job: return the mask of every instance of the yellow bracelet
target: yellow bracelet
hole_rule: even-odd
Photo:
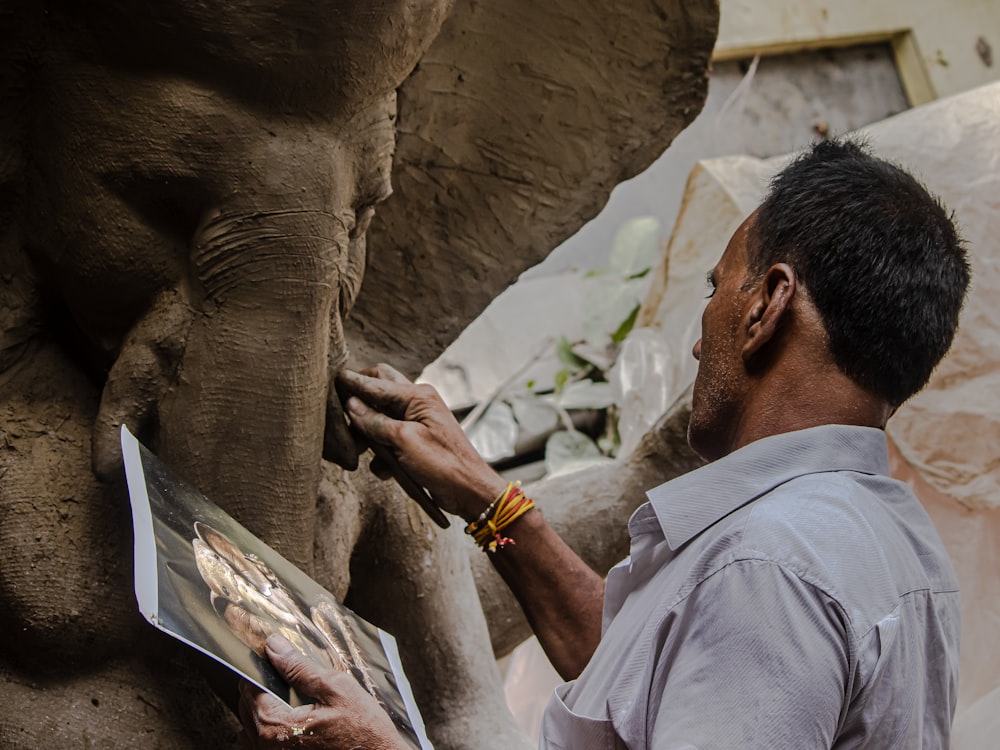
[[[515,544],[514,540],[499,534],[503,529],[535,507],[535,503],[520,490],[520,482],[508,483],[505,489],[476,520],[468,524],[465,530],[482,549],[492,552],[509,544]]]

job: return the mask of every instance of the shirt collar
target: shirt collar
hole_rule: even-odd
[[[798,431],[780,434],[758,440],[720,459],[649,490],[646,494],[670,548],[676,550],[720,519],[785,482],[805,474],[844,470],[872,474],[888,474],[888,452],[884,431],[875,428],[839,425],[825,425]]]

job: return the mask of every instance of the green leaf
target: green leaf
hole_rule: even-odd
[[[611,435],[605,434],[600,436],[597,440],[597,445],[603,454],[609,456],[615,456],[620,446],[620,440],[617,435],[617,433]]]
[[[604,409],[614,403],[613,391],[609,382],[596,382],[586,379],[567,384],[556,399],[556,404],[563,409]]]
[[[624,222],[615,234],[610,260],[611,267],[625,277],[631,276],[651,267],[657,263],[663,251],[660,235],[660,223],[655,217],[637,217]]]
[[[568,380],[572,373],[566,369],[562,369],[557,372],[554,378],[555,392],[560,393]]]
[[[526,388],[530,390],[533,389],[536,383],[537,382],[533,379],[529,379],[526,384]]]
[[[613,333],[631,314],[634,307],[644,299],[649,279],[640,278],[631,280],[619,279],[607,284],[588,300],[584,315],[583,328],[584,338],[590,341],[604,341],[609,342]]]
[[[494,401],[480,418],[468,431],[468,438],[485,461],[490,462],[514,455],[518,432],[518,426],[511,406],[501,401]]]
[[[605,374],[614,363],[614,358],[609,354],[607,342],[606,338],[602,337],[601,342],[593,342],[586,340],[573,344],[573,351],[576,355],[584,360],[593,368]]]
[[[559,361],[573,372],[581,370],[588,366],[587,362],[576,354],[573,350],[572,345],[565,336],[561,336],[556,343],[556,353]]]
[[[620,410],[617,405],[611,405],[606,411],[606,417],[604,431],[596,440],[598,446],[604,455],[612,457],[616,457],[621,447],[621,437],[618,430],[618,426],[620,417]]]
[[[548,434],[559,427],[560,417],[559,413],[548,399],[535,395],[513,397],[510,402],[519,430],[518,434],[520,439],[526,436],[540,436]]]
[[[618,344],[622,343],[634,327],[641,304],[636,304],[630,313],[614,332],[611,337],[613,343]]]
[[[552,434],[546,442],[545,463],[547,472],[550,476],[568,473],[599,464],[612,461],[602,455],[596,444],[584,433],[577,431],[560,431]]]

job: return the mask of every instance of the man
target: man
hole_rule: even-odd
[[[800,157],[777,177],[765,202],[739,227],[709,278],[711,292],[694,355],[699,361],[689,431],[689,444],[711,464],[647,492],[648,501],[630,519],[631,555],[601,582],[531,509],[488,538],[515,539],[489,556],[515,593],[553,664],[569,682],[555,691],[542,724],[542,748],[947,748],[957,692],[959,605],[957,582],[942,545],[927,515],[907,487],[889,478],[884,424],[899,405],[924,385],[953,338],[970,275],[965,253],[950,218],[913,178],[851,143],[825,142]],[[475,453],[433,390],[410,383],[385,366],[364,374],[347,373],[341,378],[352,423],[367,439],[391,447],[402,467],[426,487],[441,507],[481,527],[506,484]],[[302,746],[396,748],[396,734],[350,678],[330,676],[276,640],[269,656],[294,684],[321,700],[316,708],[290,710],[247,686],[241,705],[247,730],[258,747],[271,747],[294,721],[310,720],[313,734]]]

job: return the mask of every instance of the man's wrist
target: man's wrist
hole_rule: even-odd
[[[478,518],[507,488],[508,482],[491,469],[477,484],[476,487],[464,504],[460,514],[466,522],[470,522]]]

